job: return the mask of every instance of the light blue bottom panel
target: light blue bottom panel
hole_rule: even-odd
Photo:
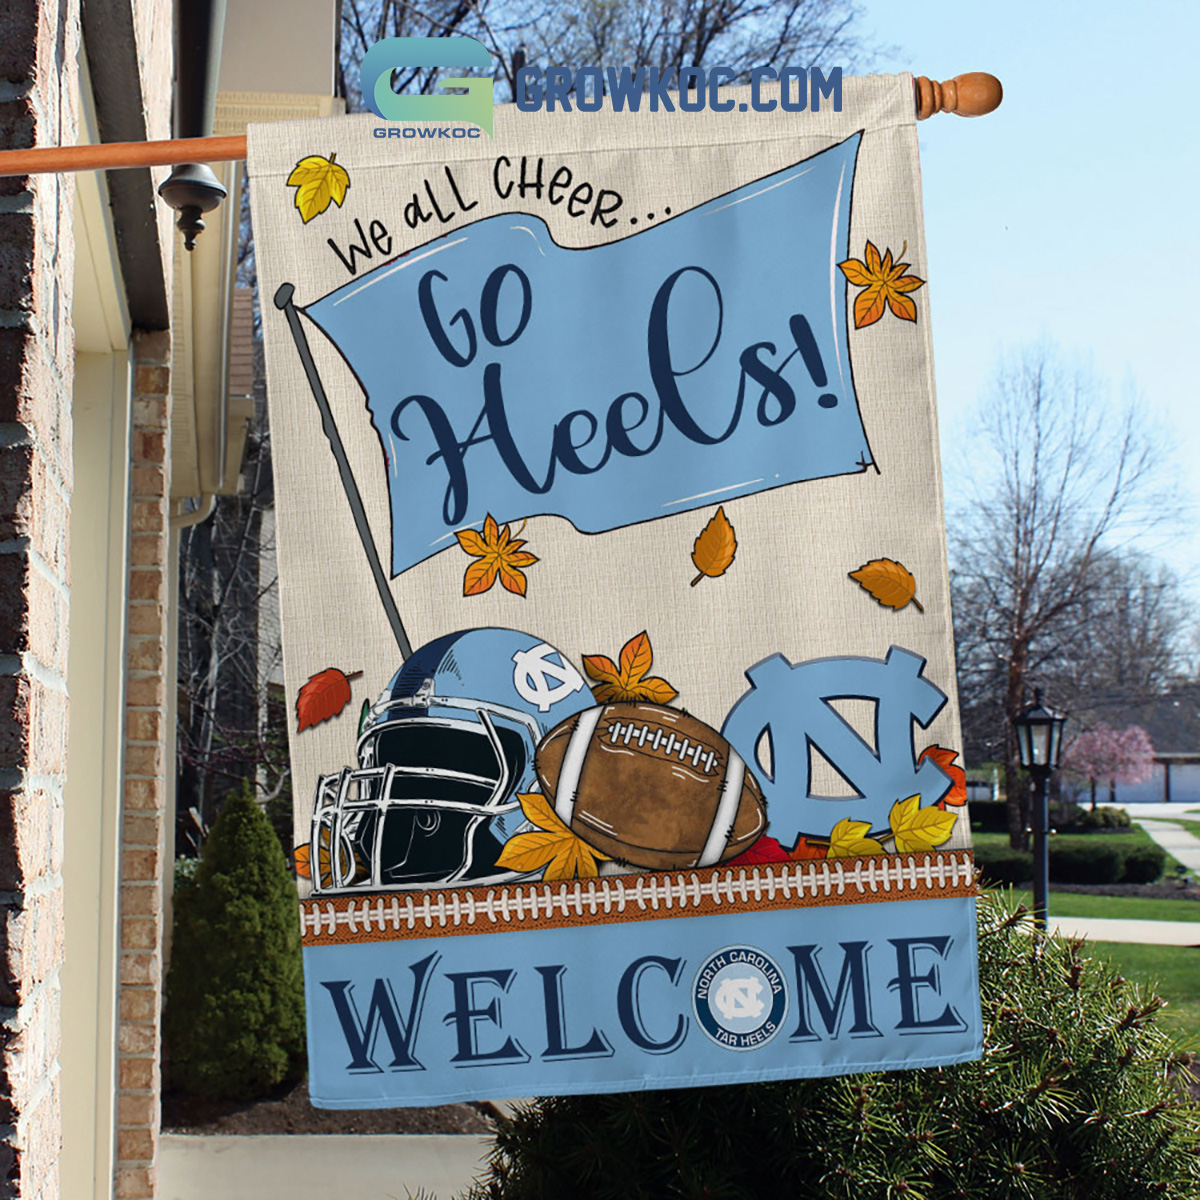
[[[693,1086],[944,1065],[978,1057],[981,1047],[974,899],[953,898],[740,914],[308,948],[304,950],[311,1099],[320,1108],[367,1108],[438,1104],[464,1100]]]

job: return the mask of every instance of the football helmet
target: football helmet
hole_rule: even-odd
[[[364,706],[357,743],[357,767],[319,777],[312,816],[311,851],[313,893],[320,894],[500,882],[521,877],[496,865],[504,843],[525,821],[516,794],[537,789],[533,758],[540,738],[563,720],[597,703],[583,678],[563,654],[538,637],[506,629],[486,628],[452,633],[424,645],[406,661],[371,707]]]

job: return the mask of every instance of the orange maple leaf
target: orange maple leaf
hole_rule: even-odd
[[[906,294],[918,290],[926,281],[907,273],[910,264],[905,262],[893,263],[890,248],[881,260],[877,247],[868,239],[863,260],[851,258],[837,264],[851,284],[865,289],[856,298],[854,306],[855,328],[863,328],[878,322],[887,307],[900,319],[917,322],[917,311],[914,301]],[[906,240],[899,256],[903,256],[907,247]]]
[[[526,541],[513,538],[509,523],[501,529],[490,512],[486,517],[482,533],[469,529],[459,531],[455,535],[462,549],[477,560],[467,567],[464,575],[463,596],[469,596],[484,593],[491,589],[498,576],[504,589],[522,597],[526,596],[527,582],[523,569],[539,561],[535,555],[521,549]]]
[[[586,672],[594,682],[592,691],[599,704],[644,701],[664,705],[677,696],[677,691],[662,677],[646,677],[653,660],[651,644],[647,633],[643,631],[626,643],[621,652],[619,666],[605,655],[585,655],[582,660]]]
[[[918,765],[928,757],[952,779],[953,783],[950,791],[937,804],[944,812],[948,806],[960,807],[967,803],[967,794],[965,770],[960,766],[954,765],[959,753],[937,745],[932,745],[925,748],[918,757]]]

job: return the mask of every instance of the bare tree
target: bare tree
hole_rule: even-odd
[[[181,536],[179,590],[179,688],[177,805],[180,853],[196,852],[227,791],[249,779],[290,848],[290,768],[279,686],[281,658],[274,546],[273,485],[260,340],[257,347],[255,410],[242,467],[242,488],[236,496],[219,496],[213,515]]]
[[[1173,635],[1163,626],[1165,587],[1155,592],[1151,574],[1120,557],[1124,537],[1171,512],[1159,471],[1161,451],[1143,431],[1132,405],[1119,413],[1105,403],[1099,388],[1082,374],[1064,369],[1054,352],[1043,346],[1002,367],[977,419],[979,451],[970,458],[971,472],[982,483],[968,501],[949,510],[953,592],[961,701],[968,745],[1004,762],[1010,836],[1014,846],[1025,847],[1029,799],[1021,787],[1012,722],[1028,699],[1032,681],[1046,685],[1056,703],[1078,698],[1103,680],[1110,691],[1158,687],[1173,653]],[[1124,640],[1125,665],[1101,664],[1096,646],[1107,625],[1112,641]]]
[[[517,65],[626,66],[673,72],[684,66],[727,66],[743,82],[755,66],[860,66],[875,53],[857,29],[861,9],[851,0],[577,0],[563,5],[550,0],[432,0],[419,6],[397,0],[342,0],[337,88],[351,111],[362,108],[358,69],[369,45],[387,36],[471,36],[486,46],[497,61],[496,75],[513,95]],[[436,84],[440,70],[424,68],[398,74],[392,85],[399,92],[429,92]]]

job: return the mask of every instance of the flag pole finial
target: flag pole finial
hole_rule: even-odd
[[[915,77],[914,84],[917,118],[921,121],[938,112],[947,112],[966,117],[974,117],[988,114],[998,108],[1003,98],[1003,88],[997,76],[982,72],[971,72],[959,75],[944,83],[922,76]]]

